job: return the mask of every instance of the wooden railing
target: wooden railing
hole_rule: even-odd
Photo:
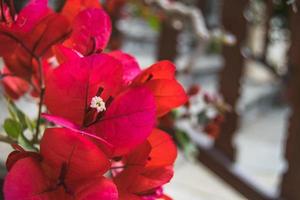
[[[233,139],[239,126],[240,118],[235,109],[238,100],[239,100],[241,89],[240,84],[243,77],[244,65],[244,59],[241,53],[241,49],[246,39],[247,29],[247,23],[244,17],[244,9],[248,2],[247,0],[224,0],[222,8],[222,24],[226,30],[234,34],[237,39],[237,44],[234,46],[225,46],[222,53],[225,61],[223,68],[219,76],[219,91],[227,103],[231,105],[233,111],[227,114],[221,128],[221,135],[215,140],[214,145],[209,146],[198,143],[199,157],[199,161],[220,177],[237,191],[248,199],[253,200],[275,200],[279,199],[294,200],[300,200],[300,11],[295,12],[290,5],[289,16],[289,23],[291,35],[291,46],[288,54],[289,58],[289,69],[288,83],[286,91],[288,95],[288,102],[291,109],[291,113],[288,122],[287,138],[285,157],[288,164],[287,170],[283,175],[278,194],[271,194],[263,190],[257,185],[233,167],[235,160],[237,151],[233,143]],[[159,51],[158,58],[175,60],[176,54],[176,46],[169,46],[167,57],[164,51]],[[162,31],[158,48],[165,49],[162,45],[166,45],[170,35],[177,36],[178,32],[172,35],[172,31],[169,27],[168,34]],[[273,0],[266,0],[267,10],[266,8],[267,20],[271,19]],[[264,42],[264,57],[268,46],[270,40],[267,37]],[[199,0],[199,5],[202,11],[205,4],[205,0]],[[296,0],[294,5],[300,5],[300,0]],[[269,28],[269,22],[267,22],[267,28]],[[177,40],[173,36],[172,41]],[[165,21],[164,25],[168,24]]]

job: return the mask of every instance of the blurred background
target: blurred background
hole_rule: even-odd
[[[120,49],[135,56],[142,68],[147,67],[159,60],[167,59],[177,63],[177,77],[188,91],[189,101],[185,106],[169,114],[160,120],[160,127],[170,133],[180,148],[179,156],[175,166],[175,176],[165,188],[166,193],[176,200],[238,200],[242,199],[265,200],[277,199],[300,200],[300,31],[300,14],[297,7],[300,3],[298,0],[109,0],[100,2],[111,16],[113,28],[112,36],[109,45],[109,50]],[[16,103],[25,111],[35,117],[36,108],[25,97]],[[3,163],[11,149],[5,144],[0,144]],[[64,0],[52,0],[51,5],[58,11],[63,7]],[[1,123],[6,116],[3,105],[1,105]],[[16,1],[16,6],[20,7],[27,1]],[[3,95],[0,103],[4,104]]]

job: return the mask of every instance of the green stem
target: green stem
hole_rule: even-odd
[[[38,142],[39,133],[40,131],[40,125],[41,117],[42,107],[44,99],[45,87],[44,79],[43,68],[41,58],[38,58],[37,60],[38,62],[39,78],[40,92],[39,100],[38,113],[36,126],[36,130],[35,134],[33,138],[33,143]]]

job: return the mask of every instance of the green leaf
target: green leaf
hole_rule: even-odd
[[[23,131],[22,126],[19,122],[14,119],[9,118],[4,121],[3,127],[5,131],[8,135],[9,136],[16,139],[16,138],[20,137],[19,136],[22,132]]]
[[[22,129],[25,130],[28,126],[27,122],[26,121],[26,117],[27,117],[15,104],[11,99],[7,99],[8,107],[9,112],[11,117],[12,118],[20,122],[21,126],[22,124]]]
[[[158,31],[159,31],[160,27],[160,22],[159,18],[153,15],[150,15],[147,20],[149,25],[153,30]]]
[[[16,120],[18,119],[17,114],[14,109],[12,105],[8,103],[8,107],[7,105],[9,113],[11,117],[12,118]]]
[[[28,150],[32,150],[36,151],[36,149],[30,142],[23,134],[20,134],[18,138],[18,144],[22,146],[24,148]]]
[[[175,137],[176,141],[178,144],[180,148],[184,149],[186,145],[188,145],[190,143],[190,139],[188,135],[183,131],[179,130],[178,129],[175,133]]]
[[[18,108],[17,107],[15,104],[13,104],[17,115],[19,121],[23,127],[24,130],[25,128],[26,130],[27,126],[25,118],[26,117],[24,113]]]
[[[191,139],[187,133],[181,130],[177,130],[175,133],[175,137],[176,141],[181,149],[183,150],[185,157],[189,159],[193,159],[193,157],[196,157],[197,151],[197,149],[195,145],[191,140]]]
[[[208,54],[209,53],[212,54],[217,54],[221,52],[222,51],[222,47],[223,43],[222,40],[218,39],[219,38],[214,38],[208,45],[206,50]]]

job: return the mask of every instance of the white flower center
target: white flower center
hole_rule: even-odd
[[[106,110],[106,108],[105,103],[101,97],[97,96],[96,96],[92,98],[91,102],[90,107],[93,108],[97,109],[97,112],[101,112]]]

